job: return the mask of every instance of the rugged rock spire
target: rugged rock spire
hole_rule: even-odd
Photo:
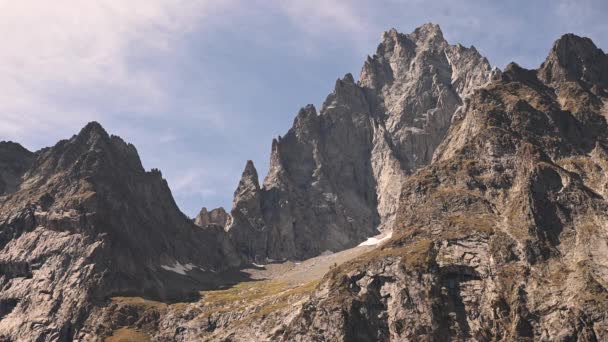
[[[326,99],[319,113],[310,105],[299,111],[291,129],[282,139],[273,141],[269,173],[262,188],[256,193],[255,208],[259,205],[261,214],[255,217],[250,213],[258,211],[249,209],[247,218],[238,213],[251,206],[251,199],[235,195],[234,208],[239,208],[230,228],[233,238],[243,244],[254,241],[256,246],[265,248],[240,247],[259,257],[274,259],[311,257],[326,251],[337,251],[350,247],[377,233],[379,229],[390,229],[397,205],[401,181],[410,173],[431,161],[434,151],[446,133],[454,113],[462,104],[462,98],[497,76],[489,64],[475,49],[447,44],[438,25],[426,24],[409,34],[402,34],[393,29],[384,33],[376,54],[364,63],[359,83],[349,74],[336,81],[334,90]],[[239,226],[249,227],[258,226],[257,233]],[[240,238],[238,232],[247,232],[246,237]]]
[[[248,159],[240,181],[236,191],[235,192],[235,198],[256,196],[260,189],[257,171],[252,161]]]
[[[232,219],[231,224],[226,228],[237,251],[251,260],[256,261],[266,254],[267,246],[267,235],[265,223],[263,219],[262,204],[262,196],[257,171],[252,161],[248,160],[245,167],[239,184],[234,194],[234,202],[231,214]],[[234,225],[235,220],[239,222],[239,225]]]

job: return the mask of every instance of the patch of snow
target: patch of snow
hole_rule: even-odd
[[[255,264],[257,263],[252,263],[253,266],[259,268],[264,268],[265,266],[266,265]]]
[[[323,256],[328,256],[334,254],[334,252],[330,250],[327,250],[325,251],[319,255]]]
[[[161,268],[165,269],[165,270],[177,273],[181,275],[186,275],[186,272],[192,271],[194,268],[198,268],[204,271],[204,269],[200,268],[193,264],[189,263],[183,265],[180,263],[176,261],[174,265],[173,266],[165,265],[161,265]]]
[[[390,232],[390,233],[383,237],[381,237],[381,235],[375,237],[371,237],[369,238],[365,241],[358,245],[361,246],[371,246],[379,244],[391,238],[392,236],[392,232]]]
[[[333,193],[323,193],[323,197],[324,197],[326,201],[335,203],[336,201],[337,203],[337,195],[336,195]]]
[[[406,127],[405,126],[404,131],[412,133],[423,133],[424,131],[423,129],[416,127]],[[426,113],[425,114],[426,116]]]

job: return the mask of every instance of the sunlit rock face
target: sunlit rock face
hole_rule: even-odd
[[[444,140],[435,151],[433,161],[404,180],[392,240],[379,249],[330,272],[297,317],[283,332],[284,341],[346,340],[351,341],[602,341],[608,339],[608,321],[605,314],[608,303],[608,213],[606,169],[608,165],[608,126],[606,120],[607,76],[604,72],[608,57],[587,38],[567,35],[557,41],[543,65],[537,70],[527,70],[511,63],[498,79],[471,94],[453,121]]]
[[[234,219],[228,228],[235,245],[251,259],[263,259],[306,258],[328,251],[337,251],[354,246],[381,230],[391,229],[397,207],[401,184],[407,175],[431,161],[434,151],[446,134],[454,114],[471,92],[500,75],[475,49],[447,43],[438,25],[426,24],[409,34],[402,34],[393,29],[383,34],[376,54],[365,61],[359,82],[349,74],[336,81],[335,89],[327,98],[319,112],[310,105],[300,110],[287,134],[273,141],[269,172],[263,184],[248,191],[236,190],[232,215]],[[250,179],[252,165],[248,164],[243,176]]]
[[[229,223],[230,217],[222,207],[216,208],[209,211],[204,206],[194,220],[195,224],[201,227],[206,227],[212,225],[219,226],[223,228]]]

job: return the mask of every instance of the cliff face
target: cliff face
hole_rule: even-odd
[[[0,150],[0,173],[9,185],[0,199],[0,323],[0,340],[17,340],[66,341],[86,337],[87,332],[79,331],[94,303],[102,303],[108,296],[118,294],[135,294],[167,299],[195,293],[210,270],[218,270],[240,263],[239,259],[229,244],[222,229],[203,229],[195,225],[179,211],[159,171],[146,172],[142,167],[135,148],[114,136],[110,136],[96,123],[90,123],[76,136],[33,154],[18,146]]]
[[[238,250],[254,260],[293,258],[300,259],[317,255],[327,250],[336,251],[351,247],[391,225],[396,211],[401,181],[411,172],[430,162],[434,151],[445,135],[454,113],[462,103],[462,98],[497,75],[475,49],[447,44],[438,26],[427,24],[406,35],[393,30],[384,33],[376,54],[365,62],[359,82],[349,74],[336,82],[334,92],[328,96],[319,113],[310,105],[299,111],[292,127],[285,136],[273,141],[269,172],[262,186],[253,186],[247,191],[236,190],[232,215],[234,219],[228,230]],[[245,181],[249,177],[254,165],[248,164],[243,176]]]
[[[608,322],[605,315],[608,298],[608,246],[606,186],[608,135],[606,119],[606,65],[608,57],[588,39],[567,34],[556,42],[550,54],[539,70],[525,70],[514,64],[509,65],[500,78],[472,94],[454,120],[444,141],[436,150],[433,163],[404,180],[393,239],[379,249],[330,272],[298,316],[283,333],[284,340],[313,341],[321,340],[376,341],[416,340],[423,341],[463,340],[548,341],[598,341],[608,339]]]

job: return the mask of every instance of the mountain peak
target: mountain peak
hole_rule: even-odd
[[[42,173],[49,175],[59,172],[70,171],[73,177],[79,178],[93,175],[106,179],[114,178],[121,174],[144,174],[144,170],[136,148],[132,145],[125,142],[118,136],[110,136],[104,128],[97,122],[93,121],[84,126],[78,134],[67,140],[62,140],[54,146],[43,150],[39,152],[35,162],[35,167]],[[47,182],[47,177],[38,178],[38,182]]]
[[[316,116],[317,114],[317,112],[315,107],[313,104],[309,104],[300,109],[297,115],[297,118],[305,118],[311,116]]]
[[[351,83],[354,84],[355,82],[353,75],[351,73],[347,73],[342,79],[343,82]]]
[[[0,141],[0,151],[17,151],[30,154],[32,153],[20,144],[16,142],[10,141]]]
[[[417,44],[423,43],[432,45],[445,43],[444,37],[439,25],[434,24],[430,23],[427,23],[415,29],[413,33],[409,34],[408,37],[414,41],[418,42]]]
[[[422,33],[438,35],[443,35],[442,31],[439,25],[437,24],[430,23],[426,23],[416,28],[414,32],[417,33]]]
[[[425,41],[433,38],[437,38],[438,40],[443,41],[444,39],[442,31],[439,25],[431,23],[426,23],[416,28],[412,33],[407,34],[403,34],[398,31],[394,28],[389,29],[388,31],[383,32],[381,39],[382,41],[381,45],[391,45],[398,41],[402,38],[406,37],[414,41]]]
[[[397,38],[400,33],[394,28],[392,28],[388,30],[383,32],[382,35],[381,40],[384,41],[388,39],[392,39],[393,40]]]
[[[257,177],[257,171],[254,164],[252,160],[247,160],[246,165],[244,170],[243,175],[247,174],[248,175],[252,175],[256,177]]]
[[[522,67],[515,62],[511,62],[506,66],[504,71],[503,71],[501,76],[504,81],[519,81],[530,82],[535,83],[533,82],[538,82],[536,72],[535,70],[530,70]]]
[[[88,138],[95,137],[109,138],[109,136],[107,132],[98,121],[93,121],[88,123],[81,129],[81,130],[78,135],[78,137],[84,137]]]
[[[244,194],[252,191],[257,192],[260,188],[257,170],[256,169],[252,160],[248,160],[242,174],[241,179],[237,188],[235,192],[235,196]]]
[[[539,77],[547,83],[554,83],[580,81],[587,83],[591,85],[608,86],[608,57],[602,50],[598,48],[590,38],[578,36],[574,34],[568,33],[556,40],[548,56],[539,69]]]

